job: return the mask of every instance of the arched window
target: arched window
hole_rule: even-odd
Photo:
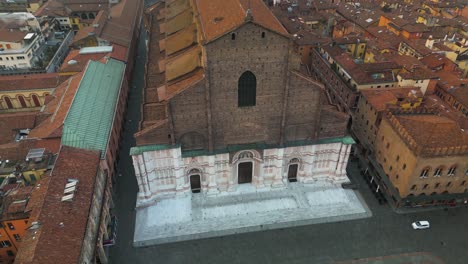
[[[88,14],[89,19],[95,19],[95,15],[93,13],[89,13],[89,16]]]
[[[438,167],[435,171],[434,173],[434,177],[440,177],[442,172],[443,167],[442,169],[442,167]]]
[[[82,13],[81,16],[82,19],[88,19],[88,15],[84,13]]]
[[[4,99],[4,100],[6,104],[8,109],[13,109],[13,105],[9,97],[5,96]]]
[[[38,107],[40,106],[40,102],[38,96],[33,94],[32,96],[31,96],[35,106]]]
[[[246,71],[240,76],[238,84],[238,107],[242,107],[255,106],[256,104],[256,79],[255,75],[251,72],[250,71]]]
[[[451,167],[450,167],[448,171],[447,176],[454,176],[456,172],[456,165],[455,165]]]
[[[19,95],[21,96],[18,96],[18,99],[21,105],[21,107],[25,108],[27,107],[26,102],[23,96]]]
[[[420,178],[427,178],[430,170],[431,169],[427,167],[425,168],[421,171]]]

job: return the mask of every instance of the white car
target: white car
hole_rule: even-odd
[[[430,228],[430,223],[427,221],[415,221],[417,222],[413,222],[412,225],[413,229],[417,230],[422,229],[426,229]]]

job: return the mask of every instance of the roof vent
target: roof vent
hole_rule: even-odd
[[[70,60],[70,62],[69,60],[67,64],[70,65],[76,65],[78,62],[75,60]]]
[[[73,200],[74,194],[77,188],[77,185],[79,181],[76,179],[68,179],[64,189],[64,193],[61,199],[62,202],[66,201],[70,202]]]

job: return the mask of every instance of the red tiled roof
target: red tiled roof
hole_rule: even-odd
[[[44,176],[38,183],[35,187],[27,206],[25,211],[31,211],[29,219],[29,228],[33,222],[37,222],[42,209],[47,192],[51,176]],[[22,239],[22,245],[18,250],[17,254],[15,258],[15,263],[31,263],[35,252],[38,241],[35,236],[40,237],[41,233],[41,229],[36,230],[30,229]]]
[[[253,18],[252,21],[257,24],[283,35],[288,36],[288,33],[275,16],[271,12],[265,4],[260,0],[195,0],[200,15],[199,16],[204,37],[207,42],[209,42],[223,35],[245,23],[246,13],[249,7]]]
[[[36,138],[61,137],[61,129],[65,118],[67,114],[80,83],[83,73],[79,73],[74,75],[69,79],[61,84],[52,94],[55,98],[51,101],[45,107],[44,112],[51,114],[48,118],[35,128],[30,131],[29,138]]]
[[[114,44],[114,43],[125,47],[130,47],[133,37],[134,31],[137,26],[143,6],[143,0],[121,0],[118,4],[112,6],[110,11],[111,19],[107,21],[101,32],[100,37],[109,41]]]
[[[418,145],[424,148],[435,148],[439,147],[444,148],[468,145],[468,132],[462,131],[459,125],[455,121],[448,118],[436,115],[417,115],[397,115],[395,116],[401,124]]]
[[[23,187],[20,187],[10,190],[4,199],[3,203],[2,220],[9,220],[27,218],[29,214],[26,214],[26,206],[34,188],[33,186],[27,186]],[[6,191],[5,189],[2,191]]]
[[[42,209],[37,220],[41,226],[36,230],[27,231],[26,237],[34,236],[36,241],[31,244],[25,243],[32,240],[27,239],[23,242],[18,255],[22,255],[22,251],[28,252],[28,256],[21,256],[19,263],[49,264],[55,261],[62,263],[78,263],[82,247],[94,190],[95,179],[98,171],[100,158],[100,152],[68,147],[63,146],[60,152],[51,176],[53,179],[49,184]],[[61,198],[63,195],[65,185],[68,179],[78,179],[77,189],[71,202],[62,202]]]
[[[19,112],[15,113],[6,113],[0,115],[0,144],[8,143],[9,142],[13,142],[16,134],[19,129],[33,128],[35,125],[37,112]]]
[[[1,31],[0,29],[0,41],[9,42],[13,42],[17,43],[22,41],[26,35],[28,33],[20,31],[15,31],[17,30],[11,31],[6,29],[2,29]]]
[[[127,57],[128,55],[129,48],[124,46],[119,45],[114,43],[113,45],[112,43],[113,49],[113,50],[110,55],[110,57],[121,61],[126,63],[128,59]]]
[[[104,52],[102,53],[80,54],[79,55],[80,50],[71,50],[70,52],[65,59],[64,62],[60,68],[59,72],[81,72],[86,66],[89,60],[95,60],[95,61],[99,60],[108,54]],[[71,60],[75,61],[76,62],[69,63]]]
[[[4,76],[0,76],[0,91],[12,91],[23,90],[55,88],[65,79],[69,77],[60,76],[56,73],[47,73],[45,74],[34,74],[24,75]]]
[[[373,89],[367,89],[361,90],[361,94],[373,107],[377,111],[382,111],[386,109],[389,103],[396,103],[398,98],[405,98],[410,99],[411,96],[422,98],[422,94],[419,87],[402,87],[400,88]]]

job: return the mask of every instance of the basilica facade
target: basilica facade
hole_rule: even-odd
[[[293,42],[288,33],[261,0],[168,0],[151,6],[146,12],[146,24],[149,37],[146,71],[146,86],[144,90],[140,130],[135,134],[136,146],[130,150],[139,187],[137,206],[142,206],[156,200],[180,195],[219,194],[235,192],[242,186],[258,189],[281,188],[289,184],[313,184],[324,181],[338,185],[347,180],[346,167],[353,140],[346,136],[347,115],[339,112],[330,102],[322,84],[308,77],[307,68],[301,67],[298,55],[294,51]]]

